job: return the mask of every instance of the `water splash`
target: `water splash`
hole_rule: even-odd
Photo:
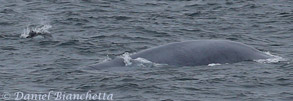
[[[121,56],[119,57],[123,58],[123,62],[125,63],[125,66],[136,67],[151,67],[155,66],[156,67],[164,65],[162,64],[154,63],[146,59],[139,57],[134,59],[129,56],[132,54],[130,54],[127,52],[125,53]]]
[[[49,29],[53,27],[50,25],[41,25],[43,26],[39,26],[32,29],[32,31],[33,31],[41,33],[50,33],[49,30]]]
[[[30,30],[27,26],[25,30],[24,28],[22,35],[21,33],[20,38],[27,38],[29,35]]]
[[[26,27],[23,31],[23,32],[20,36],[20,38],[28,38],[29,37],[31,32],[33,32],[37,33],[41,35],[49,34],[49,32],[50,34],[49,29],[53,27],[52,26],[48,24],[45,25],[37,26],[33,28]]]
[[[126,66],[132,65],[132,61],[131,63],[132,58],[131,58],[129,53],[127,52],[125,53],[120,57],[123,58],[124,62]]]
[[[285,61],[287,60],[279,56],[275,55],[273,55],[269,52],[265,52],[265,54],[266,54],[272,57],[272,58],[265,59],[261,59],[255,60],[254,61],[261,63],[276,63],[281,61]]]

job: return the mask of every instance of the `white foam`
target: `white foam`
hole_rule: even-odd
[[[123,61],[125,64],[125,66],[132,66],[147,67],[151,67],[153,66],[158,67],[167,65],[165,64],[161,64],[152,62],[146,59],[139,57],[134,59],[129,56],[132,54],[130,54],[127,52],[125,53],[121,56],[120,56],[123,60]],[[279,56],[273,55],[271,53],[267,52],[264,53],[273,57],[268,59],[263,59],[253,60],[260,63],[276,63],[281,61],[285,61],[285,59]],[[219,63],[210,63],[212,64],[208,64],[207,66],[212,66],[210,67],[214,66],[223,65]],[[110,59],[110,58],[106,59],[104,60],[107,61]]]
[[[213,66],[222,65],[219,63],[210,63],[212,64],[208,64],[208,66]]]
[[[272,56],[272,58],[265,59],[261,59],[255,60],[254,61],[261,63],[276,63],[281,61],[285,61],[287,60],[279,56],[275,55],[273,55],[269,52],[266,52],[264,53],[270,56]]]

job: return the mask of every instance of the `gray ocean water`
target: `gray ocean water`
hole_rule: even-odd
[[[293,101],[293,66],[292,62],[293,52],[293,1],[289,0],[42,0],[0,0],[0,87],[1,101],[6,100],[6,96],[11,98],[7,100],[15,101],[15,92],[21,92],[25,94],[38,93],[46,94],[50,91],[81,94],[90,91],[94,93],[104,92],[108,94],[113,94],[113,101]],[[173,42],[179,42],[189,40],[199,40],[201,39],[221,39],[241,42],[261,50],[283,58],[284,60],[271,63],[262,63],[250,61],[212,66],[193,66],[177,67],[167,66],[159,67],[137,66],[129,67],[119,70],[89,71],[84,71],[80,68],[99,63],[108,59],[112,59],[125,53],[134,53],[148,48]],[[34,28],[41,25],[52,26],[48,30],[52,36],[51,38],[38,37],[34,38],[19,38],[26,28]]]

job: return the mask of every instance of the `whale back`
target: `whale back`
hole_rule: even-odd
[[[193,41],[177,42],[148,49],[145,50],[129,56],[133,59],[139,58],[143,58],[155,63],[165,64],[177,66],[192,66],[207,65],[213,63],[232,63],[249,60],[262,59],[271,58],[268,55],[261,52],[254,48],[244,44],[237,42],[230,41],[224,40],[200,40],[196,41]],[[120,67],[125,66],[123,59],[119,57],[109,61],[103,62],[93,66],[88,67],[88,68],[95,69],[99,69],[111,67]]]
[[[262,59],[269,58],[269,56],[261,52],[254,48],[244,44],[236,42],[223,40],[201,40],[199,41],[190,41],[173,43],[145,50],[131,56],[132,58],[136,58],[141,57],[156,63],[160,63],[164,64],[180,66],[186,66],[207,65],[213,63],[233,63],[247,60]]]

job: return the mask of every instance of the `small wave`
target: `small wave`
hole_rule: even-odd
[[[273,55],[269,52],[265,52],[265,54],[266,54],[272,57],[272,58],[265,59],[261,59],[255,60],[254,61],[261,63],[276,63],[281,61],[285,61],[287,60],[279,56],[275,55]]]
[[[27,27],[27,28],[23,30],[23,32],[20,36],[20,38],[29,38],[31,33],[32,32],[36,32],[34,33],[45,35],[45,34],[49,34],[50,33],[49,30],[52,26],[50,25],[43,25],[39,26],[34,27],[36,28],[31,28]]]

